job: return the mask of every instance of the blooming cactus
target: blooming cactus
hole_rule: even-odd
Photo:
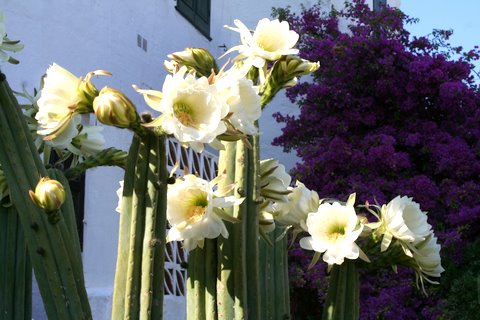
[[[182,144],[189,145],[195,150],[199,152],[203,151],[204,143],[211,143],[215,140],[217,136],[225,132],[227,128],[222,120],[226,117],[229,111],[228,105],[218,92],[217,88],[209,83],[207,78],[203,77],[197,79],[194,75],[187,73],[187,68],[183,67],[172,75],[168,75],[165,80],[161,93],[157,91],[156,92],[139,90],[146,98],[147,105],[163,114],[147,125],[161,128],[165,133],[174,135]],[[155,100],[151,99],[152,96],[160,97]]]
[[[320,205],[317,212],[309,213],[306,223],[310,236],[301,239],[300,244],[302,248],[315,251],[323,254],[323,260],[330,265],[337,264],[339,265],[343,263],[345,258],[350,259],[357,259],[360,255],[361,250],[355,242],[359,236],[363,229],[363,225],[359,222],[353,204],[355,200],[355,196],[353,193],[348,200],[346,205],[343,205],[338,202],[328,203],[324,203]]]
[[[253,35],[250,30],[239,20],[233,21],[237,28],[229,27],[230,29],[240,33],[241,40],[242,44],[231,48],[228,52],[239,51],[239,56],[248,58],[245,64],[254,66],[258,68],[263,68],[266,61],[273,61],[278,59],[284,55],[297,54],[299,50],[293,48],[298,40],[299,36],[295,31],[290,30],[288,22],[264,18],[259,21]]]
[[[213,188],[225,177],[220,176],[210,182],[190,174],[178,180],[168,188],[167,207],[167,218],[171,226],[167,236],[167,241],[172,241],[183,240],[185,249],[192,250],[198,246],[203,247],[204,238],[210,239],[215,238],[221,235],[226,239],[229,235],[227,230],[223,221],[217,213],[222,208],[230,207],[237,204],[241,203],[244,199],[238,199],[232,196],[223,196],[232,190],[230,188],[214,190]]]

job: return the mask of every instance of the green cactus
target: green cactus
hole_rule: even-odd
[[[80,252],[71,241],[74,236],[72,228],[68,228],[64,216],[71,214],[70,209],[65,207],[61,208],[59,223],[52,224],[43,210],[35,205],[28,195],[29,190],[33,190],[41,177],[47,176],[47,172],[34,145],[28,128],[20,108],[3,74],[0,74],[0,145],[0,161],[10,188],[11,199],[18,212],[29,251],[32,264],[48,317],[52,319],[91,319],[91,312],[82,276],[78,276],[81,271]]]
[[[346,259],[342,265],[333,265],[330,275],[329,286],[323,312],[322,319],[327,320],[334,320],[359,319],[359,274],[354,260]]]
[[[260,160],[259,135],[250,138],[250,143],[253,149],[246,149],[246,161],[247,165],[246,174],[246,198],[245,203],[246,207],[245,224],[245,243],[246,253],[245,257],[246,261],[246,281],[248,313],[247,314],[249,319],[260,319],[261,302],[260,291],[260,272],[265,270],[260,270],[259,259],[259,185],[259,174]]]
[[[144,136],[135,135],[129,151],[126,166],[120,218],[117,264],[115,279],[112,312],[112,319],[162,319],[163,309],[163,303],[166,215],[167,178],[165,140],[165,136],[157,136],[150,132],[145,132]]]
[[[31,319],[32,275],[32,270],[23,233],[18,214],[14,206],[5,207],[0,204],[0,261],[3,261],[0,265],[0,319]]]
[[[227,223],[226,226],[231,239],[225,239],[222,237],[217,238],[217,247],[215,251],[218,260],[216,274],[216,288],[218,299],[218,319],[234,319],[234,309],[235,297],[233,293],[235,287],[234,282],[233,271],[235,267],[234,258],[237,252],[233,239],[238,229],[235,224]],[[223,142],[225,149],[220,152],[218,174],[226,174],[228,178],[223,180],[219,188],[235,183],[236,153],[236,142]],[[231,207],[226,209],[226,213],[233,216],[234,207]]]
[[[277,320],[290,319],[289,292],[287,243],[287,237],[283,237],[284,229],[283,227],[276,226],[275,230],[267,235],[271,243],[271,245],[264,241],[260,241],[259,246],[260,268],[260,285],[262,306],[261,313],[261,319],[272,319]]]
[[[187,319],[192,320],[215,319],[286,319],[290,318],[286,237],[275,243],[276,238],[283,234],[283,229],[277,230],[269,236],[273,246],[266,244],[259,236],[259,194],[258,186],[259,150],[258,137],[251,137],[249,147],[243,141],[233,142],[223,142],[225,149],[220,152],[218,174],[226,174],[227,178],[223,183],[227,184],[236,183],[234,193],[236,197],[245,197],[245,201],[240,205],[233,208],[229,213],[241,222],[233,224],[226,224],[229,234],[229,239],[218,238],[213,240],[206,240],[204,248],[197,248],[189,253],[187,287]]]

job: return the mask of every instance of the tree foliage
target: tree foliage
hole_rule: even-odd
[[[412,37],[405,28],[406,24],[416,22],[398,10],[388,7],[372,12],[362,0],[355,0],[340,12],[323,13],[320,4],[305,9],[298,15],[286,9],[276,10],[277,15],[288,20],[301,36],[299,47],[304,59],[321,62],[321,66],[312,78],[289,90],[288,97],[300,106],[300,114],[296,116],[275,114],[277,121],[285,124],[282,135],[274,140],[274,144],[283,146],[286,151],[294,149],[302,160],[293,170],[294,176],[323,197],[345,198],[354,191],[360,201],[385,203],[399,194],[413,197],[428,214],[443,247],[443,260],[455,259],[457,268],[462,262],[462,246],[476,238],[480,228],[480,101],[480,91],[475,81],[472,62],[479,59],[478,47],[467,52],[447,44],[452,31],[435,30],[430,36]],[[380,285],[374,276],[364,275],[370,284],[363,286],[362,304],[363,310],[362,319],[399,319],[436,318],[441,315],[441,302],[448,297],[439,293],[441,287],[430,286],[432,295],[427,299],[419,299],[420,295],[407,288],[412,285],[388,272],[379,279],[388,282]],[[292,262],[302,263],[298,255],[292,257]],[[319,281],[306,276],[305,281]]]

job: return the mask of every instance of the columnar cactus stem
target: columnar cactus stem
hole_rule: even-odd
[[[199,320],[206,319],[205,306],[205,256],[201,248],[196,248],[189,253],[188,263],[187,294],[187,319],[190,320],[198,319]]]
[[[121,209],[119,233],[119,241],[112,312],[112,319],[162,319],[163,313],[163,285],[166,218],[167,173],[166,162],[165,137],[148,132],[144,137],[134,136],[127,160]]]
[[[345,259],[344,263],[340,265],[335,265],[332,267],[326,301],[324,307],[322,319],[327,320],[354,320],[359,319],[359,275],[354,260]]]
[[[18,211],[20,219],[28,245],[30,256],[47,314],[52,319],[91,319],[91,313],[84,284],[76,278],[72,271],[76,262],[69,256],[69,252],[74,250],[67,236],[71,234],[64,223],[53,224],[49,222],[44,210],[36,206],[29,197],[28,191],[34,189],[41,176],[45,177],[47,173],[41,161],[20,108],[7,83],[4,74],[0,74],[0,145],[0,159],[10,190],[12,201]]]
[[[4,207],[0,205],[0,261],[3,261],[0,265],[0,318],[5,319],[31,319],[31,299],[32,293],[31,289],[32,281],[32,270],[27,250],[26,242],[17,212],[14,206]]]
[[[57,169],[49,169],[48,172],[49,177],[58,181],[63,185],[67,196],[63,205],[61,213],[63,218],[58,223],[61,227],[60,229],[65,242],[69,244],[70,247],[67,252],[70,260],[72,263],[72,271],[77,287],[82,287],[84,283],[84,277],[80,240],[78,234],[78,229],[72,195],[68,181],[63,172]],[[89,301],[87,295],[80,295],[80,300],[83,305],[88,305]]]
[[[125,315],[125,294],[127,282],[127,270],[128,266],[127,262],[129,257],[130,238],[131,216],[133,197],[131,196],[122,196],[121,205],[121,212],[126,212],[126,214],[120,213],[119,232],[117,262],[114,285],[113,299],[112,304],[112,319],[123,319]],[[140,144],[140,140],[138,137],[134,137],[130,147],[125,170],[125,177],[130,177],[124,181],[123,190],[123,195],[133,195],[133,191],[134,177],[136,169],[136,164],[138,156]]]
[[[246,267],[248,318],[251,319],[260,319],[260,313],[261,303],[260,299],[259,262],[259,209],[258,205],[259,197],[259,187],[258,185],[259,175],[258,171],[260,166],[259,149],[259,135],[249,139],[253,149],[246,149],[247,174],[246,181],[247,184],[245,204],[247,208],[244,219],[246,220],[246,232],[245,236],[246,242]]]
[[[235,300],[234,291],[234,284],[233,271],[236,267],[234,264],[234,258],[241,249],[241,247],[235,247],[232,239],[225,239],[221,236],[217,240],[218,263],[217,266],[217,299],[218,319],[234,319],[234,304]],[[223,180],[219,188],[235,183],[235,170],[236,142],[223,142],[225,150],[220,151],[218,174],[227,174],[227,178]],[[234,237],[235,232],[234,230],[235,226],[227,222],[226,226],[229,233],[229,237]],[[233,215],[233,207],[226,208],[226,214]]]
[[[205,281],[204,285],[205,295],[205,311],[206,319],[218,319],[217,300],[217,267],[217,239],[206,239],[204,246],[203,251],[205,258]]]
[[[204,249],[198,248],[189,253],[189,263],[187,286],[187,319],[191,320],[216,319],[246,319],[249,315],[249,308],[247,298],[249,294],[253,294],[260,298],[258,292],[248,290],[247,283],[247,266],[251,262],[246,260],[248,219],[246,219],[248,207],[252,210],[250,224],[254,219],[258,219],[257,205],[246,199],[242,204],[226,212],[241,221],[235,224],[225,223],[230,235],[227,240],[220,237],[215,240],[206,239]],[[253,175],[248,166],[248,155],[253,158],[253,151],[248,149],[242,141],[236,142],[224,142],[225,150],[220,152],[219,165],[219,174],[226,174],[227,178],[222,181],[222,186],[235,183],[236,187],[233,193],[238,197],[248,197],[246,189],[250,187],[247,182]],[[258,220],[256,233],[254,241],[258,247]],[[249,271],[258,273],[258,267]],[[259,318],[252,314],[251,319]],[[254,194],[250,191],[251,200]],[[250,179],[251,184],[256,183]],[[258,257],[254,260],[258,261]]]
[[[275,285],[273,281],[275,268],[274,263],[274,252],[273,247],[271,247],[264,241],[259,241],[259,264],[262,271],[260,275],[260,294],[263,307],[260,311],[260,315],[261,319],[274,319],[276,305],[275,304],[275,296],[274,292],[275,288]],[[272,238],[272,234],[268,234],[267,236],[273,244]]]
[[[261,319],[290,319],[289,296],[288,270],[287,265],[287,237],[277,240],[284,232],[284,227],[276,226],[274,231],[267,235],[273,245],[271,246],[264,241],[259,242],[260,258],[260,283],[262,307],[261,312]]]
[[[276,319],[290,319],[290,295],[289,286],[288,263],[288,240],[286,235],[280,240],[276,241],[274,249],[275,253],[275,257],[274,261],[275,271],[274,281],[276,286],[274,293],[276,297],[276,311],[277,315]],[[284,234],[284,228],[280,227],[277,227],[274,234],[275,238],[277,238]]]
[[[234,319],[245,319],[247,306],[246,261],[246,245],[245,247],[247,220],[243,218],[246,216],[246,205],[234,206],[234,217],[240,220],[240,223],[233,225],[233,234],[231,235],[235,252],[233,256],[233,266],[234,295],[235,299],[234,306]],[[235,167],[235,179],[236,185],[235,192],[235,196],[240,197],[244,197],[245,193],[247,173],[247,168],[245,164],[246,154],[246,145],[241,141],[236,142]]]
[[[159,186],[157,194],[155,233],[155,239],[152,239],[151,246],[155,244],[154,257],[154,269],[152,282],[153,284],[152,294],[151,319],[163,319],[164,284],[165,262],[165,245],[167,221],[166,217],[167,199],[168,184],[167,183],[168,178],[166,148],[166,137],[157,137],[157,150],[166,153],[160,153],[157,155],[159,159],[157,172],[158,180],[157,186]]]

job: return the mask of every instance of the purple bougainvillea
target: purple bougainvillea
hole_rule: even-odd
[[[275,114],[277,121],[285,124],[282,135],[274,140],[274,144],[283,146],[286,151],[295,150],[302,160],[293,170],[293,175],[324,197],[346,198],[354,191],[360,201],[385,203],[399,194],[413,197],[427,213],[443,247],[442,254],[446,267],[457,268],[462,262],[462,247],[478,238],[480,226],[480,91],[474,80],[471,61],[479,59],[478,49],[467,52],[448,46],[449,31],[435,31],[428,37],[411,37],[404,24],[415,22],[398,10],[387,7],[379,11],[371,11],[363,1],[355,0],[341,12],[323,13],[320,5],[305,9],[299,15],[283,9],[276,11],[280,18],[287,19],[301,36],[299,47],[304,59],[321,62],[321,67],[311,79],[288,90],[288,97],[300,106],[300,114],[296,116]],[[436,319],[442,316],[442,302],[449,297],[437,286],[431,285],[426,289],[431,292],[428,298],[422,296],[405,270],[396,275],[387,270],[379,274],[365,274],[361,293],[362,319]],[[324,270],[314,269],[313,275],[305,271],[310,260],[303,258],[301,248],[291,252],[291,270],[294,307],[302,301],[295,299],[296,287],[318,288],[317,298],[321,309],[323,291],[326,286]],[[339,18],[352,23],[347,30],[338,29]]]

